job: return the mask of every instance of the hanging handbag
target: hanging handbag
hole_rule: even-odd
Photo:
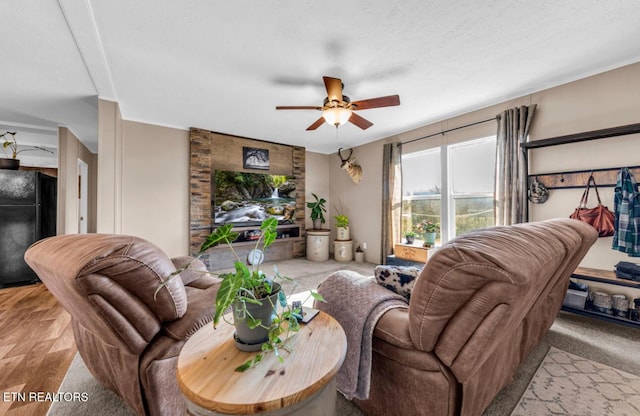
[[[614,213],[610,211],[607,207],[602,205],[598,190],[593,176],[591,175],[588,180],[586,188],[583,193],[579,206],[575,210],[569,217],[575,219],[588,223],[598,231],[600,237],[612,236],[614,233]],[[595,208],[587,208],[587,202],[591,183],[592,183],[597,196],[598,204]]]

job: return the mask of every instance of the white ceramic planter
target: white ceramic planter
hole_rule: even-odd
[[[329,250],[330,230],[307,230],[307,259],[311,261],[325,261],[329,259]]]
[[[334,240],[334,259],[339,262],[350,262],[353,258],[353,242],[350,240],[346,241],[342,241]]]
[[[349,227],[336,227],[337,235],[336,239],[342,241],[350,240],[350,232]]]

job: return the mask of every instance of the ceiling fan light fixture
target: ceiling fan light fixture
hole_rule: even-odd
[[[322,111],[322,116],[328,124],[339,126],[345,124],[349,119],[351,117],[352,111],[349,109],[341,107],[332,107]]]

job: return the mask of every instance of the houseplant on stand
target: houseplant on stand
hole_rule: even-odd
[[[343,241],[351,240],[350,239],[349,220],[348,216],[344,213],[341,202],[339,202],[339,208],[334,205],[334,209],[336,212],[335,218],[336,232],[336,240]]]
[[[261,261],[253,261],[250,269],[240,258],[233,248],[232,242],[238,237],[238,233],[233,231],[233,224],[226,224],[215,229],[205,240],[195,258],[199,258],[209,249],[221,243],[226,243],[236,258],[234,271],[221,274],[222,281],[215,300],[215,314],[213,320],[214,329],[222,319],[226,319],[225,314],[231,307],[233,314],[233,324],[237,330],[234,336],[237,348],[244,351],[262,351],[235,370],[243,371],[256,365],[262,360],[264,353],[272,352],[283,362],[281,350],[290,351],[288,343],[291,339],[290,335],[298,331],[300,327],[298,320],[302,318],[300,309],[293,309],[288,305],[286,296],[277,280],[293,280],[280,274],[274,265],[274,277],[269,277],[259,269]],[[255,244],[254,251],[265,250],[276,240],[277,218],[268,218],[262,222],[260,229],[261,233]],[[173,277],[190,266],[188,264],[170,275],[156,291],[156,293]],[[320,301],[324,301],[321,295],[311,290],[311,296]]]
[[[0,169],[8,169],[15,170],[19,169],[20,162],[17,158],[18,151],[17,150],[17,143],[15,139],[16,132],[10,132],[8,131],[0,135],[0,138],[4,139],[2,146],[3,152],[6,157],[4,158],[0,158]],[[9,147],[12,154],[10,159],[5,149]],[[11,134],[10,138],[6,137]]]
[[[33,146],[29,148],[18,150],[18,145],[15,137],[18,132],[11,132],[7,131],[0,135],[0,138],[4,140],[2,143],[2,150],[6,158],[0,158],[0,169],[18,170],[20,166],[20,160],[16,158],[21,152],[39,150],[45,151],[51,153],[55,153],[50,150],[37,146]],[[7,153],[7,148],[9,148],[11,154],[11,158]]]
[[[343,214],[339,214],[335,216],[336,224],[336,239],[343,241],[350,239],[349,220],[347,216]]]
[[[315,199],[315,201],[307,202],[307,207],[311,209],[311,218],[313,222],[313,229],[321,229],[323,224],[325,223],[325,219],[323,214],[327,212],[325,207],[326,201],[324,198],[320,198],[314,193],[311,194]]]

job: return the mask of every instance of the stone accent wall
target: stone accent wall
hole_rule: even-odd
[[[192,255],[197,254],[202,243],[207,235],[211,233],[212,219],[211,190],[212,165],[211,150],[212,149],[210,131],[192,128],[190,130],[190,252]]]
[[[305,210],[306,206],[305,197],[306,193],[305,186],[305,181],[306,163],[305,156],[306,152],[304,147],[293,147],[293,161],[292,165],[293,171],[292,173],[295,178],[296,188],[296,214],[295,222],[301,226],[301,235],[302,239],[293,243],[293,257],[302,257],[306,256],[306,243],[305,220]]]
[[[300,225],[300,239],[289,242],[278,242],[271,247],[269,253],[278,258],[302,257],[306,255],[305,210],[305,148],[281,145],[233,136],[229,136],[218,133],[192,127],[189,134],[190,140],[190,252],[193,256],[198,253],[201,244],[212,229],[211,181],[213,172],[221,167],[225,170],[242,170],[241,152],[239,161],[229,160],[229,153],[237,153],[232,149],[241,148],[243,144],[249,146],[261,145],[270,147],[270,156],[274,157],[274,161],[283,160],[290,160],[290,167],[286,168],[281,162],[277,163],[272,173],[293,176],[296,184],[296,205],[295,224]],[[219,257],[216,253],[216,262],[221,261],[226,263],[227,257],[221,250]],[[290,152],[290,154],[278,155],[274,152]],[[202,259],[208,264],[210,259],[206,256]],[[289,256],[284,251],[290,252]]]

